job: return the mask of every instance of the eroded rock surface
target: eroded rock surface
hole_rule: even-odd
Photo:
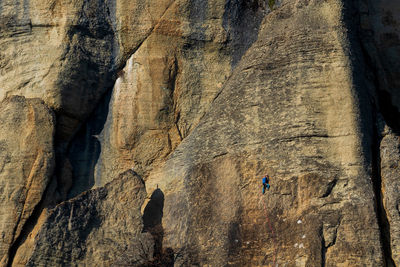
[[[400,214],[399,210],[400,196],[399,194],[400,190],[400,186],[398,165],[400,160],[399,141],[399,136],[387,128],[380,144],[381,178],[381,192],[383,199],[384,216],[387,217],[384,231],[387,239],[386,242],[396,266],[400,263],[399,245],[400,229]]]
[[[397,167],[399,159],[399,105],[398,81],[400,5],[394,1],[292,0],[271,1],[251,0],[173,0],[163,1],[139,0],[101,0],[43,1],[0,1],[0,192],[0,250],[1,266],[114,266],[119,265],[182,266],[391,266],[399,264],[399,175]],[[268,173],[271,177],[271,189],[261,195],[261,178]]]
[[[137,265],[151,261],[153,256],[153,237],[148,233],[142,233],[144,227],[140,210],[146,196],[146,192],[143,180],[132,171],[126,171],[104,187],[88,191],[77,197],[61,204],[49,211],[49,215],[36,238],[35,248],[27,266],[63,266],[71,263],[81,266],[111,266],[132,264]]]
[[[113,177],[122,171],[132,167],[140,174],[146,176],[153,167],[159,165],[196,126],[209,108],[211,102],[221,90],[224,83],[242,54],[254,41],[262,18],[267,12],[266,7],[241,1],[224,4],[224,1],[176,1],[170,5],[147,38],[129,59],[126,65],[119,73],[111,95],[106,98],[88,124],[72,143],[68,158],[72,165],[74,185],[70,194],[74,195],[88,187],[104,185],[109,177]],[[240,37],[244,40],[239,42]]]
[[[3,266],[7,262],[12,246],[18,239],[28,220],[41,200],[52,176],[54,167],[53,136],[54,134],[55,122],[53,114],[45,104],[39,99],[26,99],[20,96],[15,96],[3,100],[0,104],[0,200],[1,204],[0,209],[0,253],[1,263]]]
[[[2,50],[0,55],[1,73],[0,79],[1,85],[0,100],[9,95],[22,95],[26,97],[35,97],[43,99],[47,104],[56,110],[59,116],[57,134],[61,141],[67,141],[80,125],[93,110],[105,92],[113,86],[115,73],[125,62],[127,55],[137,48],[150,33],[171,1],[164,1],[158,5],[150,5],[148,1],[100,1],[78,0],[65,2],[53,0],[51,1],[26,1],[22,2],[8,1],[2,1],[0,9],[1,18],[0,25],[1,42]]]
[[[263,23],[257,40],[247,52],[200,124],[182,143],[163,167],[151,174],[147,181],[148,189],[157,184],[165,191],[164,226],[166,230],[166,242],[175,250],[184,249],[186,253],[180,264],[207,264],[218,266],[228,263],[234,265],[288,265],[293,266],[382,265],[384,261],[381,249],[379,228],[375,213],[370,156],[368,137],[363,138],[361,131],[363,122],[359,114],[369,110],[361,110],[355,96],[356,85],[353,83],[351,65],[344,27],[341,20],[342,6],[337,0],[299,5],[289,3],[269,15]],[[271,190],[262,196],[259,179],[267,172],[272,176]]]

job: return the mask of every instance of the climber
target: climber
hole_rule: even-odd
[[[262,192],[264,195],[265,193],[265,192],[266,187],[268,191],[270,187],[269,181],[270,179],[269,175],[267,175],[263,177],[262,180],[263,185]]]

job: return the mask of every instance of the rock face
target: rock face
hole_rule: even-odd
[[[22,95],[26,97],[37,97],[42,99],[57,112],[59,119],[57,124],[60,141],[67,141],[78,127],[93,110],[101,97],[113,84],[115,72],[124,61],[128,53],[140,44],[147,36],[170,3],[166,1],[159,5],[150,5],[145,1],[97,1],[77,0],[65,2],[55,1],[28,1],[22,2],[2,1],[0,9],[1,15],[0,27],[2,51],[0,57],[2,75],[0,77],[1,86],[0,99],[8,95]],[[129,19],[118,19],[126,18],[129,13]]]
[[[20,96],[15,96],[3,100],[0,104],[0,158],[1,162],[0,169],[0,198],[2,204],[0,208],[1,228],[0,256],[2,266],[7,262],[11,247],[19,238],[30,218],[39,204],[50,181],[54,166],[53,137],[55,124],[53,113],[38,99],[26,99]]]
[[[197,128],[182,143],[161,168],[150,175],[146,182],[149,189],[157,184],[165,190],[164,224],[168,244],[176,250],[183,249],[188,257],[179,262],[184,265],[208,264],[212,266],[220,266],[228,263],[234,265],[263,265],[316,266],[383,265],[384,259],[381,250],[379,227],[374,208],[374,193],[372,184],[370,139],[368,129],[361,113],[370,112],[359,104],[368,96],[362,95],[356,99],[357,89],[351,68],[350,49],[340,17],[343,11],[339,2],[331,1],[297,6],[289,3],[270,15],[262,26],[256,42],[248,51]],[[265,172],[273,176],[271,189],[266,195],[261,195],[260,178]]]
[[[92,121],[72,143],[69,159],[74,168],[75,186],[78,188],[71,191],[81,191],[85,186],[102,185],[107,182],[107,178],[112,177],[124,170],[133,167],[142,175],[147,175],[153,166],[162,162],[195,127],[208,109],[210,104],[222,87],[232,68],[236,64],[237,58],[253,41],[265,10],[259,7],[246,9],[246,17],[238,17],[239,9],[245,7],[246,3],[223,5],[223,0],[212,3],[176,1],[167,10],[147,38],[129,59],[125,67],[119,73],[111,95],[103,103],[106,107],[99,108]],[[240,38],[249,38],[238,45],[236,37],[238,31],[243,31]],[[86,155],[87,151],[92,151],[93,157]],[[91,178],[90,184],[87,183],[87,173]],[[82,158],[88,160],[82,164]],[[83,176],[83,182],[78,178]],[[233,49],[236,53],[232,54]]]
[[[396,266],[400,264],[399,235],[399,117],[400,4],[394,1],[292,0],[272,1],[250,0],[177,0],[173,1],[127,0],[96,1],[90,0],[56,1],[27,1],[0,2],[0,123],[0,238],[1,266],[304,266]],[[261,191],[261,179],[266,173],[271,176],[271,188],[263,195]]]
[[[384,231],[387,236],[386,244],[391,247],[392,258],[396,264],[400,262],[399,246],[400,226],[400,220],[399,205],[400,201],[398,193],[400,189],[398,164],[400,160],[399,149],[399,136],[395,134],[387,128],[380,144],[381,175],[382,190],[381,194],[383,199],[383,214],[386,218]]]
[[[27,266],[51,266],[62,265],[68,262],[78,265],[93,266],[105,265],[109,266],[122,265],[129,263],[136,264],[145,263],[152,260],[153,242],[150,233],[141,233],[144,227],[140,210],[146,196],[146,192],[143,181],[132,171],[127,171],[103,187],[86,192],[78,197],[58,205],[47,218],[37,236],[37,243]],[[127,193],[121,194],[124,190]]]

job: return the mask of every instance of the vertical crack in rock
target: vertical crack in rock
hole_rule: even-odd
[[[365,43],[371,42],[365,39],[363,36],[360,41],[360,49],[367,68],[371,72],[370,81],[373,85],[375,89],[374,96],[376,100],[372,100],[372,123],[373,127],[372,146],[372,180],[375,199],[375,205],[377,218],[379,227],[382,250],[384,257],[385,266],[395,266],[392,256],[391,240],[390,235],[390,226],[384,204],[384,193],[382,187],[380,148],[382,137],[380,133],[378,117],[378,112],[380,112],[384,118],[385,121],[394,131],[399,132],[400,129],[398,120],[400,114],[396,108],[391,102],[390,94],[382,88],[381,83],[377,76],[382,74],[377,68],[378,62],[374,59]]]
[[[325,267],[326,265],[326,256],[327,248],[325,243],[325,239],[323,234],[323,230],[321,227],[320,231],[321,239],[321,267]]]
[[[335,178],[330,182],[328,183],[326,191],[322,196],[322,198],[324,198],[328,197],[331,193],[333,189],[336,185],[338,180],[339,179]]]
[[[178,112],[176,117],[175,124],[177,130],[181,141],[185,138],[183,136],[181,130],[179,127],[180,113],[180,112]]]
[[[179,71],[178,59],[177,59],[175,55],[174,60],[173,69],[169,69],[169,79],[170,97],[172,104],[173,114],[175,114],[174,124],[178,133],[179,137],[181,141],[184,139],[182,132],[179,126],[180,115],[181,116],[179,111],[177,111],[177,101],[174,100],[174,93],[176,88],[176,84]]]
[[[332,224],[323,224],[319,231],[319,235],[321,240],[321,267],[325,267],[327,264],[327,255],[328,249],[332,247],[336,244],[338,227],[340,226],[342,219],[343,218],[339,218],[336,223]]]
[[[112,97],[112,93],[119,74],[126,66],[129,58],[139,50],[140,48],[159,26],[161,21],[175,1],[172,1],[166,8],[154,26],[150,28],[146,34],[133,50],[129,51],[123,58],[123,60],[112,69],[109,74],[112,80],[111,87],[108,83],[107,87],[91,113],[81,125],[69,143],[66,149],[59,153],[61,156],[57,163],[62,166],[68,157],[68,154],[73,154],[74,158],[78,157],[77,162],[88,161],[83,168],[72,166],[73,171],[77,172],[71,177],[78,177],[79,181],[59,181],[59,184],[67,183],[66,188],[59,188],[63,200],[72,198],[89,189],[95,184],[95,167],[100,156],[101,146],[98,136],[101,132],[107,120],[109,113],[109,105]],[[175,72],[171,71],[173,76],[172,93],[175,87],[176,74],[178,70],[177,61],[175,59]],[[90,154],[86,149],[88,147],[79,147],[83,143],[89,143]],[[73,144],[76,139],[82,139],[75,144]],[[60,172],[58,176],[63,175]]]
[[[391,240],[390,235],[390,226],[385,208],[383,202],[382,182],[381,171],[380,145],[382,138],[379,132],[377,114],[378,112],[376,107],[377,105],[386,122],[394,129],[398,129],[396,120],[394,116],[399,114],[396,108],[391,103],[390,98],[385,91],[381,89],[380,84],[376,76],[378,72],[369,53],[367,48],[361,43],[360,47],[363,58],[367,67],[372,73],[372,82],[375,88],[376,97],[378,103],[371,103],[372,109],[372,124],[373,129],[371,149],[372,157],[372,180],[375,202],[376,215],[380,232],[381,245],[384,258],[385,266],[395,266],[392,256]]]
[[[380,234],[380,240],[383,257],[384,266],[395,266],[392,256],[391,240],[390,235],[390,226],[384,204],[382,186],[380,149],[380,145],[382,137],[379,130],[378,123],[378,110],[380,110],[388,123],[392,120],[393,116],[399,113],[390,114],[393,110],[389,97],[382,97],[384,91],[381,85],[379,76],[381,73],[377,67],[379,59],[374,58],[367,46],[371,41],[368,36],[361,27],[361,23],[359,2],[343,1],[343,6],[344,10],[343,19],[347,27],[347,36],[349,44],[349,58],[351,62],[356,95],[359,102],[359,107],[363,117],[362,119],[361,128],[369,137],[365,144],[365,155],[372,155],[368,160],[371,165],[371,175],[374,198],[374,207]],[[389,101],[385,104],[383,101]]]
[[[375,204],[376,212],[380,233],[381,244],[384,257],[384,262],[386,266],[390,267],[395,266],[394,261],[392,257],[392,253],[390,233],[390,226],[385,208],[383,203],[382,180],[380,166],[381,161],[380,156],[380,147],[381,137],[378,132],[377,124],[376,111],[373,115],[373,125],[372,158],[372,180],[375,198]]]
[[[11,267],[13,263],[16,254],[19,248],[25,241],[33,229],[37,222],[45,206],[45,203],[46,197],[51,186],[51,182],[49,182],[49,183],[43,194],[41,199],[39,202],[35,207],[31,215],[24,224],[20,233],[13,243],[10,247],[9,252],[7,267]]]
[[[54,185],[54,181],[50,181],[39,202],[34,208],[32,213],[24,224],[20,233],[10,247],[8,253],[8,260],[5,266],[12,266],[16,255],[20,247],[27,239],[37,223],[44,209],[49,203],[46,202],[53,198],[54,202],[60,202],[66,200],[66,195],[61,192],[65,189],[59,187],[65,181],[60,181],[57,177],[61,175],[61,171],[54,176],[58,181],[58,188],[49,190],[51,185]],[[126,61],[121,64],[116,67],[109,69],[107,75],[108,82],[105,82],[103,91],[96,104],[93,108],[91,114],[95,113],[98,108],[98,106],[103,104],[105,98],[106,100],[114,88],[109,84],[115,84],[117,73],[125,67]],[[54,146],[54,150],[56,151],[56,165],[58,166],[63,165],[65,158],[65,153],[69,150],[72,138],[66,143],[62,131],[66,130],[61,127],[56,130],[56,138]],[[80,25],[71,28],[69,32],[70,37],[77,34],[90,37],[91,38],[96,38],[90,30]],[[104,31],[97,31],[96,33],[101,35],[99,39],[102,39],[104,34],[112,35],[115,39],[115,32],[112,33],[111,26]],[[151,34],[158,25],[158,22],[143,39],[135,50],[129,53],[129,58]],[[91,56],[86,51],[82,50],[82,46],[76,45],[76,49],[86,57]],[[64,54],[64,60],[68,54],[71,53],[71,43],[69,43]],[[89,64],[91,62],[83,62],[88,65],[89,69],[93,68],[96,72],[100,72],[97,66]],[[85,126],[92,115],[88,115],[85,120],[80,124],[79,129]],[[79,75],[74,75],[71,79],[73,83],[79,81]],[[162,18],[174,2],[172,2],[166,9],[160,18]],[[75,135],[81,130],[77,129],[73,135]],[[65,73],[69,73],[71,72],[68,68]],[[56,190],[59,192],[51,192]],[[84,12],[84,5],[82,9]],[[61,193],[61,197],[58,196]]]

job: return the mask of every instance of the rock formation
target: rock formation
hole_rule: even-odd
[[[2,266],[7,263],[10,250],[14,244],[18,242],[21,235],[25,234],[26,229],[32,216],[36,216],[36,210],[38,206],[51,179],[54,168],[54,160],[53,141],[55,122],[52,111],[39,99],[27,99],[21,96],[13,96],[4,100],[0,104],[0,155],[1,163],[0,167],[1,187],[1,232],[0,254]]]
[[[399,112],[400,4],[387,0],[267,0],[136,0],[0,1],[0,158],[0,232],[0,266],[310,266],[398,266],[400,262],[399,162],[400,128]],[[261,178],[266,174],[271,175],[271,189],[262,195]]]
[[[131,262],[137,264],[144,264],[145,260],[152,261],[153,243],[150,233],[142,233],[143,225],[140,210],[146,196],[143,180],[132,171],[127,171],[103,187],[87,191],[79,196],[56,206],[44,223],[37,237],[37,242],[34,250],[27,265],[32,266],[44,265],[48,266],[61,265],[70,262],[79,265],[85,265],[90,266],[97,262],[107,265],[125,264],[126,256],[132,255]],[[129,188],[129,192],[121,194],[124,188]],[[135,256],[136,250],[142,253]]]

